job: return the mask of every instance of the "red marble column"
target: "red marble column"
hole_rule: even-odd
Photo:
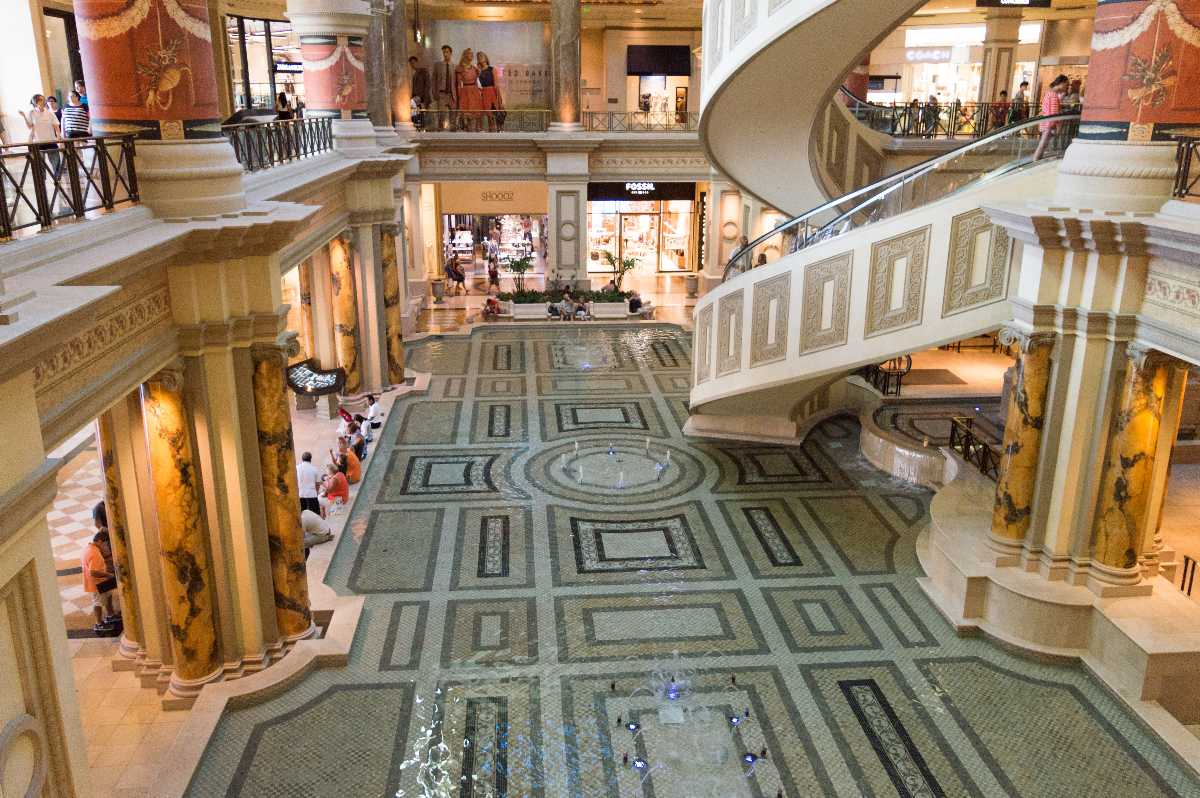
[[[96,135],[137,133],[140,138],[173,140],[221,137],[218,100],[207,0],[75,0],[74,8],[93,131]]]
[[[335,35],[300,35],[301,55],[304,65],[304,82],[306,98],[306,115],[346,120],[368,118],[367,105],[367,88],[364,59],[365,55],[363,36]]]
[[[1134,142],[1165,141],[1182,128],[1194,128],[1200,120],[1200,0],[1100,0],[1097,8],[1087,80],[1080,136],[1085,139]]]
[[[853,69],[846,77],[843,84],[847,91],[860,99],[866,99],[869,88],[870,54],[868,53],[860,64]]]

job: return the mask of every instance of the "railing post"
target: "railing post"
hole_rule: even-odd
[[[111,210],[114,206],[113,188],[109,170],[109,156],[107,148],[107,143],[103,137],[94,138],[96,149],[96,160],[98,164],[101,186],[101,199],[105,210]]]
[[[140,191],[138,186],[135,162],[136,147],[133,134],[123,138],[121,147],[124,157],[131,199],[135,201],[140,200]]]
[[[42,160],[43,152],[37,144],[31,143],[27,145],[27,156],[30,160],[31,174],[34,184],[34,193],[37,206],[36,213],[41,229],[46,231],[51,225],[51,217],[45,184],[46,170]]]
[[[71,205],[76,219],[84,217],[84,201],[79,176],[79,160],[77,151],[73,140],[67,138],[64,142],[64,159],[66,167],[69,171],[69,182],[71,194]]]
[[[9,178],[9,173],[0,158],[0,240],[11,239],[12,231],[12,226],[7,199],[7,193],[5,189],[5,183]]]

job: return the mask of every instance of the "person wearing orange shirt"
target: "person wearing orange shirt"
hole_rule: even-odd
[[[100,634],[111,633],[113,629],[113,598],[116,586],[115,574],[109,570],[105,550],[109,544],[109,534],[107,528],[100,528],[86,547],[81,558],[81,566],[84,589],[91,594],[95,623],[92,630]]]
[[[349,483],[345,474],[340,471],[336,465],[331,463],[327,467],[327,475],[323,482],[320,501],[323,511],[335,510],[339,504],[344,506],[349,500]]]
[[[338,444],[338,451],[336,455],[330,449],[331,464],[344,474],[350,484],[355,484],[361,480],[361,461],[350,446],[348,440],[340,437]]]

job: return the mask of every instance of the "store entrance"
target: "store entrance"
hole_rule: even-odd
[[[631,182],[623,184],[595,183],[589,185],[588,220],[588,273],[612,273],[612,260],[634,260],[633,274],[649,276],[665,273],[693,271],[696,267],[696,215],[695,184],[656,184],[648,182]]]
[[[620,213],[620,258],[631,257],[637,262],[636,272],[641,273],[649,273],[658,270],[657,258],[659,241],[659,215],[650,213]]]

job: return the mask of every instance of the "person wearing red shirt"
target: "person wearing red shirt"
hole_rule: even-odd
[[[1050,117],[1062,113],[1062,98],[1066,92],[1070,81],[1065,74],[1060,74],[1051,83],[1049,89],[1042,98],[1041,117]],[[1041,136],[1033,157],[1034,161],[1040,160],[1043,156],[1048,143],[1060,124],[1058,121],[1042,121],[1039,125]]]
[[[349,502],[349,483],[345,475],[333,463],[327,466],[327,475],[324,479],[322,489],[323,495],[320,500],[322,509],[327,512],[339,505],[343,506]]]

